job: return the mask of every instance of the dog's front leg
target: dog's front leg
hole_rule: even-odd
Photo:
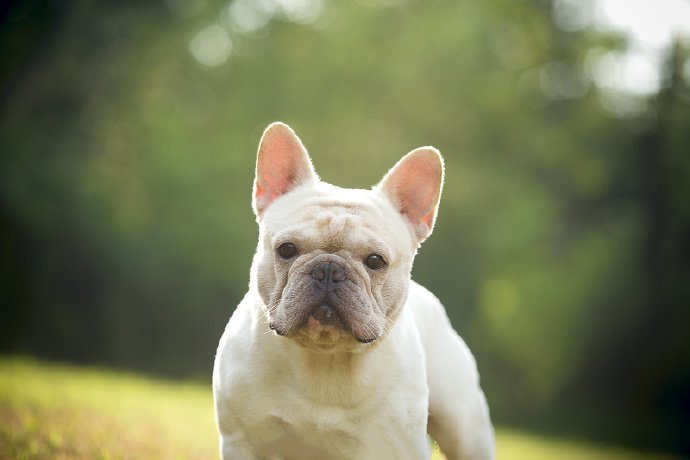
[[[495,447],[494,434],[485,397],[479,386],[475,361],[464,343],[453,331],[447,330],[445,334],[439,336],[436,344],[448,353],[444,358],[442,363],[436,358],[444,356],[441,352],[430,358],[429,367],[430,402],[429,415],[429,432],[437,442],[448,460],[493,460]]]
[[[220,451],[222,460],[264,460],[255,455],[246,440],[237,438],[237,436],[223,435],[220,438]]]

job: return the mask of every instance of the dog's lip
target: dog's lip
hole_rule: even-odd
[[[337,326],[343,323],[343,320],[338,310],[326,302],[327,303],[322,303],[311,311],[309,314],[309,318],[312,318],[317,321],[324,326]]]
[[[293,330],[286,331],[281,329],[279,325],[273,320],[268,320],[268,328],[277,335],[288,338],[305,334],[310,335],[307,331],[318,332],[323,332],[329,334],[342,334],[349,335],[358,342],[364,345],[370,344],[379,340],[381,336],[375,335],[372,337],[361,335],[357,333],[357,328],[352,326],[341,312],[339,307],[324,298],[318,305],[305,314],[300,325]],[[320,314],[314,315],[321,309],[325,309]],[[320,322],[318,316],[323,316],[323,320]],[[335,314],[335,320],[330,320]]]
[[[364,346],[367,346],[377,341],[380,337],[376,336],[371,338],[360,337],[348,328],[344,323],[340,323],[339,326],[328,326],[323,328],[323,330],[318,332],[337,333],[336,331],[340,331],[340,333],[345,333],[353,338],[358,342]],[[297,331],[289,334],[285,333],[275,326],[274,322],[269,322],[269,329],[273,331],[278,336],[289,338],[294,338],[301,336],[308,338],[311,343],[313,339],[307,331],[310,329],[309,321],[313,321],[313,316],[310,315],[304,326]]]
[[[274,323],[272,321],[268,323],[268,325],[269,329],[273,331],[276,335],[284,336],[285,335],[280,329],[276,327]]]
[[[356,340],[361,343],[364,344],[369,344],[376,341],[379,337],[368,338],[364,338],[357,336],[355,336]]]

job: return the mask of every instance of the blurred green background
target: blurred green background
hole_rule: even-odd
[[[690,454],[690,45],[690,7],[688,1],[634,2],[615,10],[616,0],[463,0],[237,0],[83,1],[17,0],[0,6],[0,351],[209,381],[216,344],[231,312],[245,292],[257,230],[249,204],[256,149],[262,129],[273,120],[287,121],[303,139],[323,180],[344,186],[370,188],[401,155],[422,144],[438,146],[446,160],[446,183],[435,234],[422,246],[412,275],[442,299],[455,326],[475,353],[495,422],[505,426]],[[616,21],[646,3],[659,15],[637,15],[656,28],[642,35]]]

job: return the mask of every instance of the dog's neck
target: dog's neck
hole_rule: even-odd
[[[256,339],[262,342],[262,350],[267,353],[275,353],[276,357],[271,362],[280,363],[281,379],[290,380],[294,386],[304,389],[303,393],[316,403],[329,405],[352,406],[360,404],[371,392],[372,386],[379,386],[388,380],[385,374],[391,370],[389,366],[383,364],[394,352],[392,343],[385,337],[378,343],[372,344],[363,350],[355,352],[342,351],[334,352],[314,351],[302,346],[292,339],[277,336],[269,329],[263,312],[257,309]]]
[[[376,350],[368,350],[356,353],[352,352],[322,353],[309,350],[295,344],[296,353],[291,353],[292,359],[288,360],[292,375],[300,386],[309,390],[309,396],[316,402],[324,404],[350,406],[358,405],[367,394],[369,386],[375,384],[371,375],[371,367],[364,364],[375,358]]]

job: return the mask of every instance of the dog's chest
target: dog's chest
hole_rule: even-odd
[[[249,426],[247,426],[248,440],[260,454],[265,456],[278,455],[284,459],[301,459],[356,458],[361,445],[365,440],[355,428],[354,418],[349,414],[341,410],[331,410],[326,413],[322,409],[307,405],[300,406],[284,405],[283,407],[252,418]]]
[[[349,407],[330,405],[314,402],[305,394],[286,384],[269,387],[256,392],[241,403],[247,439],[260,456],[278,456],[283,459],[312,459],[421,458],[412,452],[418,447],[412,447],[410,443],[425,444],[426,404],[410,403],[410,399],[404,400],[401,395],[377,395]],[[395,456],[390,455],[397,449],[401,450]]]

